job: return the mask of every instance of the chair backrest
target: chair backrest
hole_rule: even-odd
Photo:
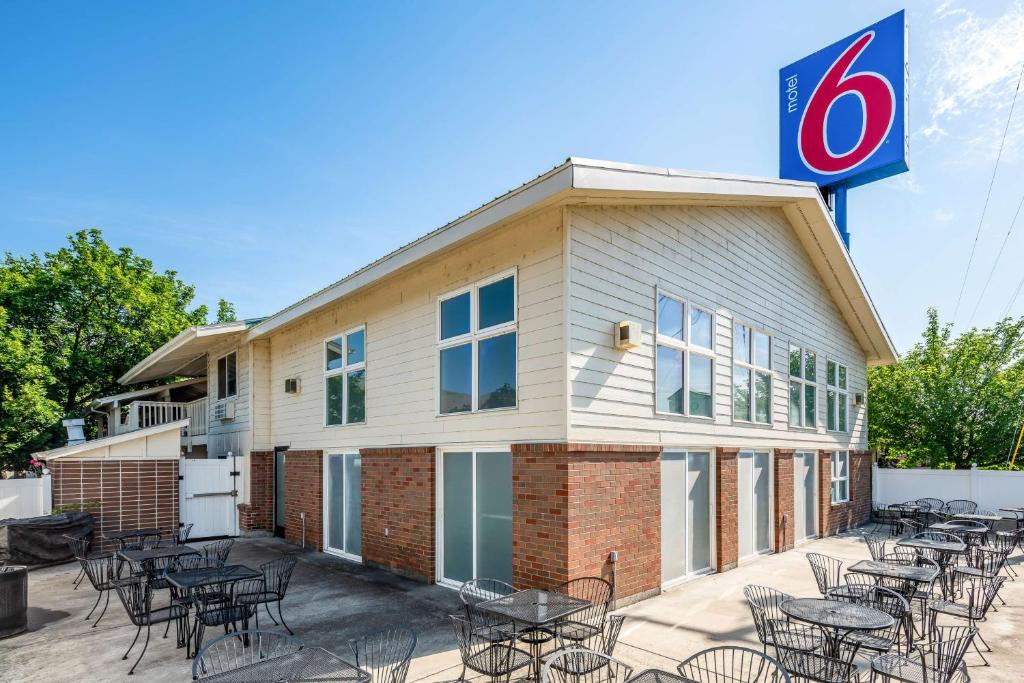
[[[791,600],[793,596],[772,587],[757,585],[748,585],[743,588],[743,594],[749,605],[761,609],[768,619],[786,619],[787,617],[781,610],[781,604],[787,600]]]
[[[962,499],[948,501],[942,506],[941,511],[950,515],[963,514],[970,514],[975,513],[978,507],[977,503],[973,501]]]
[[[969,547],[966,557],[969,566],[982,571],[985,576],[996,576],[1001,570],[1008,554],[994,547],[977,546]]]
[[[898,591],[881,586],[873,586],[866,591],[860,603],[885,613],[894,618],[894,623],[890,627],[872,632],[873,634],[887,636],[896,641],[901,633],[910,623],[909,618],[912,613],[910,603],[906,597]]]
[[[818,553],[808,553],[807,558],[816,581],[819,591],[823,596],[827,593],[829,589],[839,585],[842,562],[840,560]]]
[[[940,499],[927,497],[925,498],[921,498],[914,501],[915,504],[923,506],[927,506],[927,511],[937,511],[941,509],[945,502]]]
[[[721,646],[701,651],[684,660],[677,668],[680,675],[698,683],[721,683],[725,681],[732,683],[790,683],[791,677],[779,661],[761,652],[746,647],[730,646]]]
[[[192,529],[193,529],[194,524],[192,523],[180,525],[175,536],[174,541],[176,545],[181,545],[187,543]]]
[[[591,602],[592,606],[571,616],[570,620],[578,623],[582,623],[602,628],[613,594],[612,585],[607,581],[599,577],[582,577],[568,581],[557,587],[557,592]]]
[[[871,558],[876,561],[881,559],[885,554],[885,549],[886,543],[884,538],[865,533],[863,537],[868,548]]]
[[[478,578],[466,582],[459,588],[459,596],[466,607],[474,607],[481,602],[517,592],[513,586],[501,580],[486,578]]]
[[[78,536],[64,533],[63,537],[66,541],[69,548],[74,558],[79,559],[87,557],[91,543],[90,538],[84,535]]]
[[[301,650],[303,646],[302,641],[295,637],[274,631],[251,630],[227,634],[210,642],[202,648],[193,660],[192,671],[192,680],[200,680],[214,675],[231,671]]]
[[[1020,543],[1021,533],[1023,530],[1018,529],[1007,531],[997,531],[991,537],[992,547],[1009,556]]]
[[[938,531],[933,531],[929,530],[916,533],[911,537],[914,540],[926,540],[940,542],[962,542],[960,538],[954,534]]]
[[[899,522],[899,528],[901,534],[910,535],[920,532],[923,528],[923,524],[915,520],[909,519],[901,519]]]
[[[297,562],[296,557],[288,555],[260,565],[266,590],[277,593],[282,599],[285,596],[292,574]]]
[[[916,645],[919,654],[922,668],[922,680],[928,683],[949,683],[956,679],[961,664],[977,633],[977,629],[969,626],[934,626],[929,643]]]
[[[151,610],[152,598],[152,591],[146,578],[137,576],[114,581],[113,584],[132,624],[137,626],[145,625]]]
[[[503,625],[486,623],[474,619],[473,621],[461,615],[449,615],[449,619],[452,624],[463,663],[472,670],[494,676],[503,675],[510,671],[515,637],[510,638],[509,632],[503,629]]]
[[[112,555],[98,556],[91,557],[86,555],[78,558],[80,564],[84,573],[89,580],[92,586],[97,590],[106,590],[111,587],[111,583],[116,577],[116,571],[115,560]]]
[[[542,683],[617,683],[628,680],[633,671],[632,667],[608,655],[583,648],[566,648],[558,651],[549,657],[543,668],[541,679]]]
[[[993,576],[991,577],[970,577],[968,581],[971,587],[965,589],[970,612],[983,616],[987,613],[1002,585],[1007,579],[1003,576]]]
[[[859,642],[854,641],[849,633],[832,640],[827,654],[816,651],[810,651],[799,646],[793,641],[785,637],[785,630],[789,626],[784,622],[772,621],[770,625],[777,651],[783,666],[794,675],[804,676],[809,672],[813,672],[816,680],[832,681],[849,680],[853,669],[853,663],[860,646]]]
[[[222,566],[226,563],[234,543],[234,539],[225,539],[206,544],[202,549],[205,558],[211,562],[215,562],[218,566]]]
[[[408,672],[409,666],[417,641],[416,633],[405,626],[389,625],[365,634],[357,638],[348,640],[357,666],[371,673],[374,683],[404,683]]]

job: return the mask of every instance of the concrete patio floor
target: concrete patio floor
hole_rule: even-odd
[[[445,616],[460,609],[457,593],[446,588],[427,585],[319,553],[307,552],[276,539],[238,539],[229,561],[254,566],[284,554],[295,554],[299,561],[283,608],[290,626],[306,644],[320,646],[345,657],[350,637],[383,624],[400,623],[410,625],[419,635],[408,682],[432,683],[457,679],[461,668],[454,638]],[[818,595],[805,556],[809,552],[820,552],[842,559],[846,565],[868,556],[861,538],[853,534],[809,542],[790,552],[758,558],[733,571],[699,578],[618,611],[627,617],[615,656],[640,669],[650,667],[673,669],[680,659],[717,644],[746,644],[757,647],[756,635],[740,589],[750,583],[769,585],[798,596]],[[30,572],[30,632],[0,642],[0,681],[60,683],[67,681],[189,681],[192,664],[174,644],[173,636],[165,641],[157,631],[142,662],[131,679],[126,675],[133,658],[123,662],[121,656],[135,634],[115,594],[97,629],[84,620],[96,596],[88,583],[73,591],[70,585],[78,567],[69,564]],[[976,654],[967,655],[973,682],[1022,682],[1021,634],[1024,623],[1024,578],[1006,584],[1002,593],[1009,605],[992,614],[982,630],[995,652],[987,655],[993,666],[984,668]],[[1012,559],[1018,565],[1023,560],[1019,554]],[[273,626],[261,619],[261,627]]]

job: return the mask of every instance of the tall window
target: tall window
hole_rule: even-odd
[[[332,426],[365,422],[365,383],[366,379],[365,360],[365,327],[359,327],[325,341],[324,352],[325,398],[326,396],[325,417],[326,425]]]
[[[833,504],[847,502],[849,499],[849,455],[847,451],[835,451],[831,456],[831,500]]]
[[[733,344],[733,419],[766,424],[771,423],[771,337],[766,333],[737,322],[734,326]]]
[[[237,360],[235,351],[228,354],[218,359],[217,364],[217,396],[218,400],[235,396],[237,393]]]
[[[516,314],[516,274],[506,274],[476,284],[469,288],[439,298],[439,414],[450,414],[515,407],[517,399],[516,357],[517,353]]]
[[[832,360],[828,360],[826,376],[827,392],[827,429],[830,431],[847,432],[849,427],[848,422],[848,413],[849,397],[847,389],[848,367]]]
[[[714,337],[714,317],[712,313],[673,296],[659,293],[657,297],[656,320],[656,412],[705,417],[713,417]]]
[[[790,376],[789,391],[789,416],[790,426],[814,428],[816,424],[816,404],[817,396],[816,373],[816,353],[791,344],[789,358],[789,372]]]

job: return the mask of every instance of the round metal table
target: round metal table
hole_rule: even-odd
[[[791,618],[822,627],[829,641],[828,648],[833,657],[837,655],[838,645],[847,634],[854,631],[870,631],[890,627],[895,621],[893,617],[879,610],[862,605],[841,601],[817,598],[798,598],[784,601],[780,606],[781,611]],[[830,637],[830,633],[836,634]]]

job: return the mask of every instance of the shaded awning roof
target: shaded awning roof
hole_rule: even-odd
[[[210,349],[232,337],[237,337],[261,319],[236,321],[211,325],[189,327],[157,349],[117,380],[122,384],[130,384],[177,376],[195,377],[206,375],[206,354]]]
[[[140,389],[109,396],[101,397],[93,400],[92,404],[94,408],[98,408],[118,402],[123,403],[135,399],[143,398],[147,396],[155,395],[167,390],[196,385],[205,384],[207,379],[200,377],[188,379],[144,389]]]

